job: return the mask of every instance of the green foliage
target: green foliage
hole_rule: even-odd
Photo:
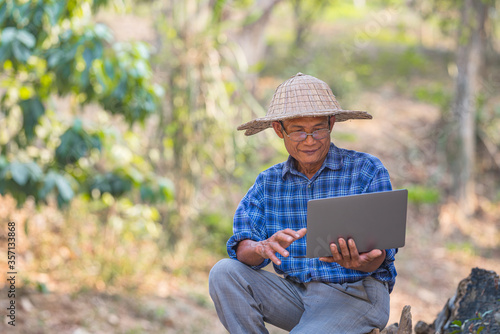
[[[126,44],[121,43],[114,46],[114,50],[116,53],[116,58],[107,59],[103,62],[95,62],[94,71],[96,84],[103,93],[100,100],[104,108],[114,114],[121,114],[131,124],[137,121],[144,121],[146,117],[157,111],[158,97],[163,94],[163,90],[159,86],[151,85],[152,73],[148,62],[149,54],[148,49],[144,43]]]
[[[57,199],[60,206],[64,203],[68,203],[74,197],[74,193],[72,188],[66,177],[60,174],[55,171],[51,170],[46,175],[41,189],[38,194],[39,198],[45,199],[50,192],[55,188],[58,193]]]
[[[433,57],[420,47],[416,38],[408,32],[409,28],[404,20],[408,14],[401,3],[388,8],[386,4],[370,4],[365,7],[357,8],[351,3],[335,3],[327,5],[324,12],[314,18],[312,25],[323,16],[329,17],[338,10],[353,14],[342,18],[334,15],[329,21],[331,27],[326,23],[315,31],[319,32],[318,38],[295,51],[294,41],[289,36],[289,29],[276,29],[269,37],[269,49],[262,75],[272,76],[302,72],[320,77],[330,85],[335,95],[343,101],[347,101],[353,95],[364,89],[378,89],[383,86],[396,87],[398,91],[411,93],[410,79],[435,75],[437,65],[441,69],[441,64],[435,64]],[[334,26],[342,19],[342,33]],[[381,12],[370,12],[370,6],[375,6]],[[282,15],[294,15],[289,12]]]
[[[2,32],[1,38],[2,42],[0,49],[1,54],[0,59],[2,62],[8,59],[13,59],[16,66],[19,63],[26,63],[31,55],[33,47],[35,46],[35,37],[29,32],[23,29],[16,29],[12,27],[6,27]]]
[[[387,82],[388,80],[394,82],[404,93],[408,88],[408,80],[417,75],[421,75],[425,73],[426,67],[428,62],[423,54],[416,48],[410,46],[400,51],[394,47],[383,48],[375,57],[366,53],[362,53],[353,55],[353,59],[358,65],[353,68],[357,78],[369,87],[377,87]]]
[[[0,194],[4,195],[8,192],[15,198],[18,204],[23,203],[30,196],[41,200],[45,200],[50,192],[56,191],[58,204],[61,206],[68,202],[75,196],[69,180],[71,177],[66,174],[60,174],[55,170],[51,170],[44,174],[39,166],[33,162],[29,162],[25,163],[17,161],[8,162],[4,157],[0,157]]]
[[[354,133],[342,132],[337,129],[332,133],[332,137],[334,141],[347,142],[352,143],[357,141],[358,140],[358,136]]]
[[[324,9],[323,16],[325,20],[331,22],[335,22],[339,20],[354,20],[363,18],[367,13],[369,7],[364,7],[360,8],[355,6],[352,2],[340,1],[336,1],[331,3]]]
[[[97,175],[93,177],[90,183],[90,192],[97,190],[99,195],[106,193],[108,193],[114,197],[119,197],[121,196],[130,190],[132,186],[131,181],[120,175],[110,172],[101,175]]]
[[[44,294],[48,294],[50,291],[45,283],[37,282],[35,285],[37,291]]]
[[[411,203],[420,204],[434,204],[438,203],[440,199],[440,195],[439,190],[435,188],[431,188],[419,185],[414,185],[407,187],[408,191],[408,199]]]
[[[57,148],[55,152],[55,158],[56,162],[63,166],[67,164],[72,164],[76,162],[81,158],[88,155],[89,151],[95,148],[96,149],[101,150],[101,143],[99,137],[96,135],[89,135],[82,127],[81,121],[77,119],[72,127],[70,128],[60,137],[61,143]]]
[[[214,212],[212,213],[202,213],[199,217],[198,228],[196,231],[197,238],[203,248],[208,248],[219,256],[224,256],[227,254],[226,243],[232,233],[232,217],[223,212]]]
[[[93,13],[109,1],[69,0],[62,1],[40,0],[30,1],[10,0],[0,2],[0,66],[3,70],[0,75],[0,112],[4,117],[7,128],[0,136],[0,159],[5,162],[0,170],[0,194],[13,194],[20,206],[30,196],[37,202],[44,201],[52,194],[56,195],[59,205],[67,204],[77,193],[88,193],[95,189],[121,196],[135,188],[139,189],[141,185],[126,176],[117,181],[115,172],[95,172],[100,154],[108,155],[102,149],[102,139],[111,140],[102,136],[99,130],[87,130],[95,124],[85,125],[79,118],[70,126],[59,118],[53,117],[47,122],[48,112],[58,105],[52,102],[55,97],[66,97],[70,101],[70,110],[55,110],[56,114],[66,115],[70,112],[76,116],[86,105],[95,104],[111,114],[121,116],[131,126],[137,122],[143,123],[148,116],[156,112],[160,103],[161,88],[153,83],[148,47],[143,43],[115,43],[110,30],[106,26],[92,22]],[[47,136],[41,136],[39,131],[43,123],[48,123],[60,133],[59,142],[55,142],[50,128]],[[148,201],[154,196],[163,198],[164,189],[149,194]],[[86,182],[86,175],[94,175],[93,181]]]
[[[450,242],[446,244],[446,249],[452,252],[460,253],[465,254],[470,256],[474,256],[477,254],[477,250],[475,245],[471,242],[467,241],[468,242]]]
[[[174,185],[169,179],[165,178],[159,178],[154,181],[145,182],[140,185],[140,195],[141,201],[148,203],[163,203],[171,201],[174,199]]]
[[[17,161],[13,161],[9,162],[5,157],[0,156],[0,194],[4,194],[8,191],[11,193],[18,203],[23,203],[28,196],[37,196],[39,185],[41,184],[43,177],[42,171],[38,165],[32,162],[25,163]]]
[[[462,322],[461,320],[456,320],[451,323],[451,328],[457,328],[449,334],[469,333],[478,334],[482,332],[485,328],[484,317],[485,316],[493,312],[493,310],[490,310],[483,313],[479,312],[476,313],[477,316],[473,318],[467,319]]]
[[[31,142],[34,138],[35,134],[34,130],[39,121],[39,119],[45,112],[45,108],[44,106],[38,97],[33,97],[28,99],[19,101],[19,105],[22,111],[23,120],[23,124],[22,128],[24,132],[27,142]]]
[[[439,106],[443,110],[450,105],[451,101],[451,95],[449,91],[444,88],[442,84],[438,83],[433,83],[433,84],[422,86],[416,87],[413,92],[414,96],[420,101],[430,103]]]
[[[439,28],[445,35],[455,37],[457,27],[461,25],[460,18],[460,8],[461,2],[456,2],[444,0],[429,0],[431,1],[426,1],[419,4],[415,3],[416,8],[424,20],[428,21]]]

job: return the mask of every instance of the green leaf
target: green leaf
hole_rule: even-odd
[[[9,165],[8,161],[4,155],[0,155],[0,171],[1,171],[6,167]]]
[[[3,29],[1,37],[1,43],[4,44],[4,43],[7,44],[12,43],[15,39],[17,33],[17,29],[12,27],[7,27]]]
[[[77,162],[81,157],[86,156],[89,151],[94,148],[101,149],[101,143],[98,135],[89,135],[82,127],[81,121],[77,119],[74,123],[73,127],[70,128],[60,137],[61,141],[60,145],[57,147],[55,157],[57,162],[62,165],[71,164]]]
[[[24,227],[24,232],[28,237],[29,235],[29,220],[28,218],[25,222]]]
[[[60,61],[62,54],[59,50],[52,49],[52,50],[47,51],[46,56],[47,54],[47,63],[49,68],[52,68],[56,66]]]
[[[5,21],[6,20],[8,16],[7,11],[7,6],[6,2],[3,2],[3,0],[0,4],[0,26],[3,26]]]
[[[155,198],[155,196],[154,192],[149,186],[142,184],[140,187],[140,191],[141,201],[146,202],[154,202]]]
[[[487,315],[491,313],[493,313],[494,310],[493,309],[488,311],[487,311],[483,313],[482,314],[480,313],[478,313],[482,315],[481,316],[481,318],[483,318]]]
[[[30,51],[27,47],[16,41],[12,43],[12,52],[14,56],[18,61],[25,64],[31,55]]]
[[[49,171],[46,175],[45,177],[43,186],[38,195],[42,200],[45,199],[48,194],[52,191],[55,186],[57,177],[58,175],[57,173],[53,171]]]
[[[35,46],[36,40],[34,36],[29,32],[25,30],[18,30],[16,38],[19,41],[26,46],[26,47],[31,49],[32,48]]]
[[[141,59],[147,60],[149,57],[149,52],[148,48],[145,43],[136,43],[134,46],[134,47],[138,54]]]
[[[421,185],[412,185],[408,187],[408,200],[413,203],[419,204],[423,204],[427,203],[434,204],[439,202],[440,198],[440,194],[437,188],[426,187]]]
[[[175,187],[172,181],[168,179],[164,178],[160,178],[158,182],[159,187],[162,194],[165,200],[169,200],[174,198],[175,192]]]
[[[34,97],[27,100],[24,100],[19,103],[23,114],[23,130],[29,143],[32,141],[35,135],[34,128],[39,124],[39,120],[41,116],[45,114],[45,108],[41,101],[38,97]]]
[[[11,58],[11,49],[9,44],[1,43],[0,44],[0,63],[2,63]]]
[[[40,179],[43,174],[40,168],[37,164],[33,162],[27,163],[21,163],[16,161],[12,162],[8,168],[10,169],[12,175],[12,179],[20,186],[25,186],[30,179],[36,182]]]
[[[91,67],[93,60],[97,57],[94,54],[93,50],[87,48],[83,51],[82,55],[84,60],[86,64],[86,68],[87,70]]]
[[[38,32],[36,33],[41,32],[43,33],[43,29],[42,24],[43,26],[44,12],[45,14],[44,8],[43,8],[45,4],[44,5],[43,1],[38,1],[37,5],[35,7],[32,11],[32,18],[28,27],[33,31],[35,30]]]
[[[132,186],[132,182],[129,180],[115,173],[110,172],[108,173],[95,176],[91,183],[89,188],[91,193],[95,189],[99,190],[100,194],[107,192],[116,197],[122,196],[122,195],[130,190]]]
[[[50,292],[46,284],[45,283],[37,282],[36,287],[36,289],[40,292],[44,294],[46,294]]]
[[[127,167],[128,168],[124,169],[124,173],[136,184],[140,184],[144,182],[144,175],[137,169],[131,166],[127,166]]]
[[[93,30],[97,38],[104,40],[107,42],[111,42],[113,38],[111,31],[106,25],[98,23],[99,24],[96,24]]]
[[[83,125],[81,119],[77,118],[73,121],[72,131],[79,132],[83,130]]]
[[[74,197],[74,193],[69,183],[64,176],[60,175],[57,175],[57,177],[55,181],[59,194],[64,201],[68,202]]]
[[[29,171],[30,179],[36,182],[37,182],[42,178],[43,174],[42,170],[41,169],[38,165],[38,164],[34,162],[31,162],[26,164]]]
[[[10,164],[10,169],[12,176],[13,179],[18,185],[23,186],[26,184],[29,178],[29,170],[27,166],[25,164],[17,162],[14,162]]]
[[[65,2],[59,1],[55,1],[49,4],[45,3],[44,9],[46,14],[46,16],[49,20],[51,26],[55,26],[61,17],[62,14],[65,6]]]

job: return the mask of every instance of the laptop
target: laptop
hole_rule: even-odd
[[[404,189],[389,191],[311,200],[308,202],[307,219],[307,229],[306,242],[307,246],[306,257],[313,258],[327,256],[331,256],[330,245],[333,241],[338,245],[338,238],[342,237],[346,240],[353,238],[360,253],[369,251],[373,249],[380,249],[399,248],[405,246],[405,239],[407,212],[407,205],[408,191]]]

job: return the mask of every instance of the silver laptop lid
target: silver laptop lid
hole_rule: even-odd
[[[373,249],[386,249],[404,247],[405,241],[408,190],[404,189],[390,191],[312,200],[308,201],[307,226],[307,257],[312,258],[324,256],[332,256],[329,245],[333,242],[338,243],[338,238],[348,239],[353,238],[360,253],[369,251]]]

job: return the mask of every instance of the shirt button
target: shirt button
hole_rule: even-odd
[[[311,188],[311,184],[310,185],[309,183],[308,188]]]

